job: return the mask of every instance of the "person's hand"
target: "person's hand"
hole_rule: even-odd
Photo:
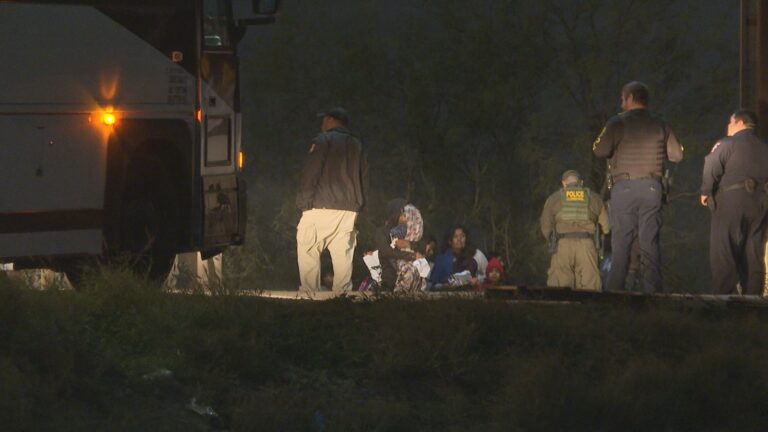
[[[421,253],[417,251],[415,253],[415,259],[420,259],[424,258],[424,255]]]
[[[705,195],[701,195],[700,200],[701,205],[706,207],[708,204],[709,196]]]
[[[479,282],[479,279],[476,277],[472,277],[470,280],[470,285],[473,286],[477,286]]]
[[[410,247],[410,242],[406,240],[401,239],[397,239],[395,242],[398,249],[409,249]]]

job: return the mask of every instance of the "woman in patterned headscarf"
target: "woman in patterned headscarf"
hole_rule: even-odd
[[[422,244],[423,230],[424,232],[423,220],[420,212],[413,204],[408,204],[402,209],[405,217],[406,232],[404,240],[408,242],[407,248],[423,256]],[[414,292],[423,290],[426,286],[426,279],[421,277],[418,270],[413,264],[413,260],[403,260],[401,259],[396,262],[398,276],[395,286],[395,291]]]
[[[425,283],[413,264],[414,260],[423,255],[423,246],[421,239],[423,232],[423,222],[420,214],[416,207],[407,203],[404,199],[398,198],[390,201],[386,207],[386,217],[383,225],[374,232],[374,242],[377,249],[382,271],[381,282],[383,290],[390,290],[410,292],[424,287]]]

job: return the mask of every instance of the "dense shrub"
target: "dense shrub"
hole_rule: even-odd
[[[59,430],[86,429],[135,430],[205,430],[213,424],[239,430],[695,430],[756,429],[768,421],[761,403],[768,395],[768,325],[761,310],[736,310],[681,301],[660,302],[643,308],[619,304],[515,304],[498,301],[445,299],[419,301],[404,299],[357,303],[346,300],[316,302],[272,300],[249,297],[168,294],[160,286],[120,270],[105,269],[86,277],[83,291],[32,291],[2,277],[0,291],[0,423],[4,430]],[[206,419],[185,408],[192,399],[217,411],[216,419]]]

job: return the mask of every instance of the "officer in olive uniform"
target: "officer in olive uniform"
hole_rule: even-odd
[[[645,293],[661,292],[661,270],[659,236],[661,224],[663,164],[667,161],[678,162],[683,159],[683,148],[667,123],[648,109],[649,93],[646,85],[639,82],[631,82],[622,87],[621,100],[623,112],[610,118],[593,145],[593,153],[600,158],[607,158],[610,178],[613,183],[609,216],[612,229],[612,265],[605,288],[610,291],[623,291],[630,261],[630,251],[635,235],[639,239],[642,279]]]
[[[605,206],[600,196],[584,186],[580,174],[573,170],[567,170],[562,177],[562,189],[550,195],[546,202],[540,219],[541,229],[544,237],[550,240],[553,253],[549,270],[547,284],[554,287],[569,287],[580,290],[598,291],[602,288],[598,265],[597,246],[595,240],[600,234],[598,223],[604,234],[609,231],[608,217]]]
[[[712,211],[710,242],[710,259],[713,289],[716,294],[735,294],[737,283],[741,284],[743,294],[762,295],[765,270],[763,266],[763,233],[767,213],[766,192],[768,177],[768,144],[758,138],[755,132],[757,117],[752,111],[740,110],[733,114],[728,125],[728,136],[717,142],[705,159],[701,196],[701,204],[709,207]]]

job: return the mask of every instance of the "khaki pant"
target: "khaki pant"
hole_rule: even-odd
[[[320,290],[321,272],[320,255],[327,247],[331,256],[334,274],[333,291],[337,294],[351,289],[352,263],[356,244],[357,232],[354,227],[357,213],[350,211],[327,209],[312,209],[304,211],[297,228],[297,252],[301,289],[311,293]]]
[[[554,287],[568,287],[579,290],[601,291],[601,281],[599,272],[597,251],[593,240],[586,238],[565,238],[558,241],[557,252],[552,256],[546,285]]]

